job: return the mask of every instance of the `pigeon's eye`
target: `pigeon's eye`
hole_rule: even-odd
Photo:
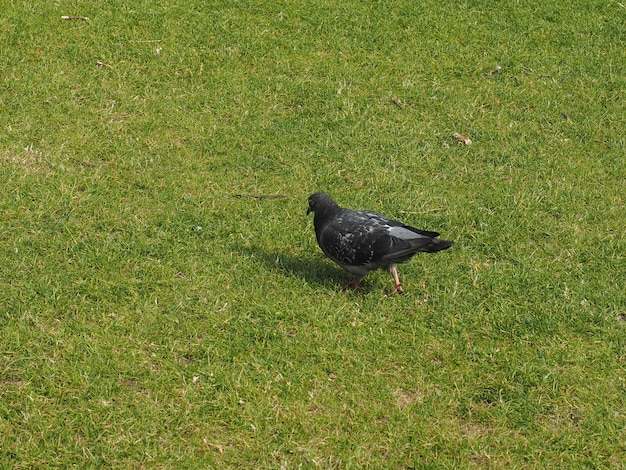
[[[310,200],[308,201],[309,207],[314,207],[315,203],[313,200]]]

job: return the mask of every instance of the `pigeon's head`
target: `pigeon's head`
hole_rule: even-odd
[[[338,207],[331,197],[321,191],[310,196],[308,200],[308,204],[307,215],[312,212],[322,212],[330,208]]]

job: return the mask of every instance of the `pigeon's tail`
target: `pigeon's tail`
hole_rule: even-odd
[[[430,252],[428,253],[433,253],[447,249],[451,247],[454,243],[454,242],[446,240],[440,239],[433,239],[431,243],[427,246],[425,251]]]

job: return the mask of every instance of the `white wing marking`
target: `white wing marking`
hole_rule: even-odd
[[[402,239],[406,240],[411,239],[423,238],[423,236],[410,230],[400,226],[394,226],[388,228],[388,232],[391,236]]]

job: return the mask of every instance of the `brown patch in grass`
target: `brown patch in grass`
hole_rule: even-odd
[[[404,409],[414,404],[423,402],[425,397],[423,393],[419,390],[403,391],[405,390],[397,389],[393,392],[396,404],[400,409]]]

